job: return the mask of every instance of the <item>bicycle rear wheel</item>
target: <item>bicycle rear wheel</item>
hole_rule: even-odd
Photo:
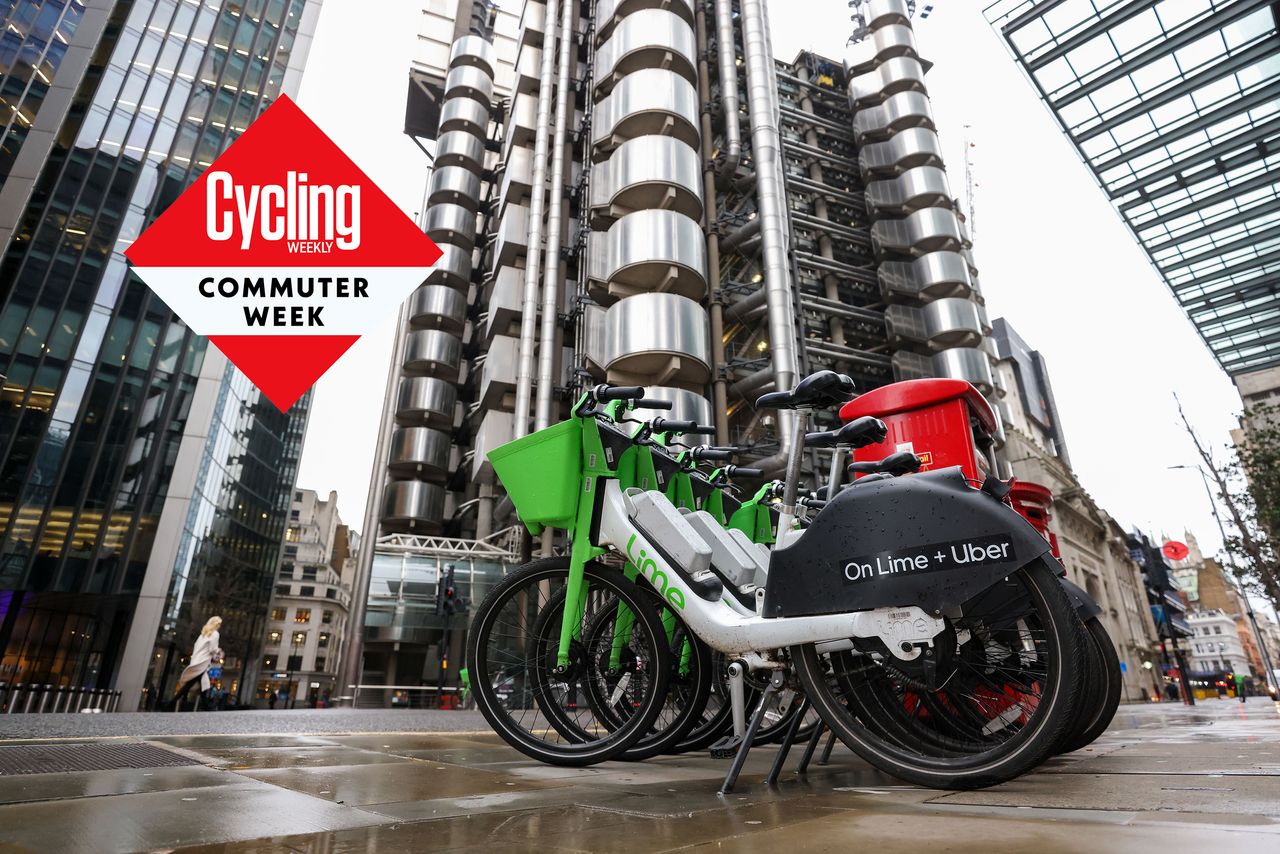
[[[812,643],[793,648],[792,657],[803,686],[826,724],[859,756],[885,772],[914,783],[939,788],[974,789],[1006,781],[1038,765],[1060,745],[1078,707],[1085,648],[1080,623],[1052,572],[1039,561],[1015,572],[964,604],[961,615],[936,639],[931,664],[917,668],[864,641],[857,650],[822,655]]]
[[[1108,727],[1116,714],[1122,694],[1122,675],[1115,647],[1100,620],[1096,616],[1084,621],[1084,628],[1090,647],[1089,663],[1091,691],[1083,702],[1077,719],[1078,724],[1065,740],[1058,753],[1066,753],[1081,749],[1095,741]]]
[[[575,625],[567,667],[557,666],[561,619],[539,619],[549,608],[563,614],[563,593],[571,564],[566,556],[531,561],[502,580],[476,609],[467,643],[467,659],[475,703],[495,731],[511,746],[533,758],[555,765],[584,766],[616,757],[649,730],[662,707],[670,671],[670,650],[662,623],[649,597],[617,571],[592,561],[583,570],[587,590],[580,621]],[[609,662],[593,656],[582,642],[582,628],[600,621],[611,622],[620,612],[631,615],[624,639],[630,653],[623,672],[608,672]],[[632,713],[623,720],[602,720],[588,699],[591,681],[612,680],[611,695],[620,691],[616,702],[625,702]]]

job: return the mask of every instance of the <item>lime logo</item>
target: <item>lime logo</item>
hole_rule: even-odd
[[[640,549],[638,556],[632,552],[637,535],[633,533],[627,545],[627,556],[631,563],[649,580],[651,584],[668,603],[679,609],[684,609],[686,603],[681,589],[669,587],[667,574],[663,571],[653,559],[648,557],[645,549]]]

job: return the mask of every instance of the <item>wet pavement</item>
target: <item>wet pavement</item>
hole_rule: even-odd
[[[156,851],[241,852],[559,851],[632,852],[677,850],[820,851],[866,847],[880,854],[902,851],[1161,851],[1280,851],[1280,715],[1273,704],[1255,702],[1207,701],[1194,708],[1170,705],[1122,707],[1113,728],[1089,749],[1052,760],[1037,772],[1006,785],[975,792],[946,792],[905,785],[872,770],[840,746],[826,766],[813,765],[803,778],[795,774],[796,751],[778,787],[762,783],[775,749],[754,750],[735,793],[722,797],[715,792],[728,763],[697,755],[570,769],[535,764],[480,730],[460,730],[469,713],[433,713],[420,732],[375,732],[379,721],[408,721],[365,712],[327,712],[326,727],[344,719],[347,727],[306,734],[291,727],[272,734],[208,734],[204,723],[230,714],[188,715],[195,731],[80,739],[89,744],[141,741],[194,761],[194,765],[0,776],[0,851],[73,852]],[[58,722],[59,745],[78,744],[67,720]],[[0,740],[0,751],[43,740]]]

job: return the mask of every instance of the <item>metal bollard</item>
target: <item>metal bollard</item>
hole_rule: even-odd
[[[93,710],[97,709],[101,701],[101,689],[95,688],[90,690],[90,698],[86,705],[88,709]]]
[[[40,692],[40,686],[36,685],[29,685],[26,699],[23,710],[24,713],[33,713],[33,709]]]
[[[46,713],[48,709],[49,703],[53,697],[54,686],[50,684],[43,685],[43,691],[38,709],[38,713]]]
[[[122,693],[119,689],[112,693],[108,712],[112,713],[116,713],[122,697]]]
[[[51,711],[56,714],[64,712],[66,707],[66,702],[69,695],[69,690],[67,686],[59,686],[56,690],[56,697]]]
[[[0,682],[0,709],[6,709],[6,701],[10,692],[10,687],[8,682]]]
[[[16,712],[23,692],[24,683],[16,683],[12,689],[8,707],[7,713],[12,714]]]
[[[75,690],[76,694],[74,712],[79,713],[84,706],[87,694],[85,687],[77,687]]]

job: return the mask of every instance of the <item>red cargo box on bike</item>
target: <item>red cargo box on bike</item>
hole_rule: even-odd
[[[877,461],[894,452],[910,450],[922,459],[922,470],[935,470],[959,465],[967,478],[976,483],[983,482],[990,470],[988,454],[997,426],[996,417],[990,405],[974,386],[963,380],[934,378],[903,381],[872,390],[845,404],[838,413],[845,422],[866,416],[881,418],[889,428],[885,442],[854,450],[854,461]]]

